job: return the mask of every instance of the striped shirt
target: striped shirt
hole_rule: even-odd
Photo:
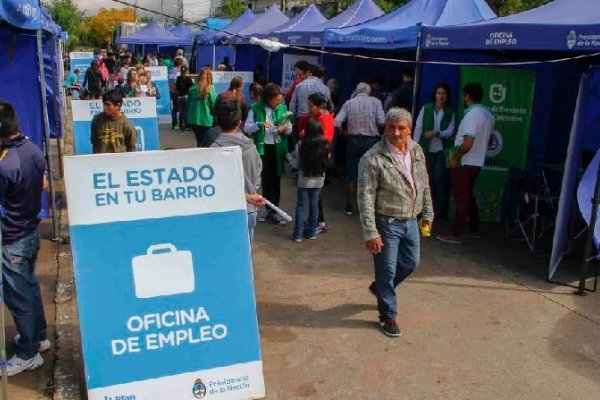
[[[385,116],[381,101],[364,93],[360,93],[353,98],[347,101],[342,107],[335,119],[335,126],[341,127],[342,123],[347,120],[347,134],[352,135],[379,136],[378,126],[384,124],[385,120]]]

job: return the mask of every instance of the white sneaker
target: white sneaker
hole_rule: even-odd
[[[12,376],[16,375],[24,371],[37,369],[43,365],[44,361],[39,352],[35,356],[27,360],[23,360],[16,355],[10,358],[7,362],[7,375]],[[0,374],[1,376],[1,369]]]
[[[51,342],[47,339],[43,339],[45,340],[40,341],[39,350],[40,353],[49,350],[51,347]],[[14,337],[14,341],[15,345],[18,344],[18,343],[20,339],[20,334],[18,334]]]

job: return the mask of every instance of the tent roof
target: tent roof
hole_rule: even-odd
[[[400,48],[410,48],[416,46],[419,27],[418,23],[427,26],[439,26],[454,25],[484,20],[497,17],[484,0],[411,0],[410,2],[385,15],[355,26],[341,29],[327,29],[324,35],[324,42],[327,47],[357,47],[381,49]]]
[[[300,13],[285,23],[273,29],[269,32],[263,32],[266,33],[280,33],[294,31],[302,31],[327,21],[327,18],[324,17],[314,4],[311,4]]]
[[[182,21],[181,23],[174,27],[169,31],[172,35],[173,34],[182,38],[190,38],[193,34],[193,33]]]
[[[371,0],[358,0],[344,11],[335,17],[321,24],[308,29],[310,31],[319,31],[321,32],[329,28],[341,28],[353,26],[365,22],[383,15],[385,13]]]
[[[543,6],[520,13],[477,23],[453,27],[425,28],[423,34],[426,40],[426,47],[433,49],[500,49],[531,50],[600,51],[600,4],[598,0],[556,0]]]
[[[237,33],[251,24],[256,21],[256,17],[249,8],[248,10],[225,26],[219,29],[223,31],[233,33]],[[206,44],[212,44],[220,40],[229,38],[232,36],[223,32],[211,30],[206,30],[197,36],[197,40],[201,43]]]
[[[326,28],[338,28],[350,26],[370,20],[384,14],[382,10],[371,0],[358,0],[353,4],[340,14],[333,18],[311,26],[303,25],[284,32],[274,32],[266,37],[272,38],[282,43],[312,46],[321,46],[322,43],[323,33]],[[280,30],[276,27],[276,31]]]
[[[117,42],[121,44],[147,44],[163,46],[175,46],[192,45],[192,38],[183,38],[168,32],[160,27],[154,22],[150,22],[150,23],[133,34],[122,36],[117,39]]]
[[[260,32],[267,32],[289,21],[289,18],[284,15],[277,6],[274,4],[270,7],[252,23],[237,33],[244,36],[248,36],[253,35]]]
[[[33,30],[42,29],[55,35],[61,34],[61,27],[55,23],[47,10],[41,6],[39,0],[0,0],[0,19],[15,27],[28,30]]]

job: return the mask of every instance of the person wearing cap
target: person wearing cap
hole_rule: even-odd
[[[0,158],[0,186],[2,190],[0,201],[2,208],[1,225],[3,258],[2,265],[2,280],[3,300],[13,317],[17,332],[14,342],[15,353],[6,363],[7,376],[12,376],[28,370],[33,370],[43,366],[44,360],[39,353],[51,347],[46,331],[47,327],[39,283],[35,275],[35,266],[40,246],[38,214],[41,208],[42,193],[44,186],[46,165],[43,153],[27,136],[20,132],[18,117],[13,105],[0,99],[0,139],[2,143]]]
[[[189,64],[187,59],[186,59],[184,55],[184,51],[182,49],[178,49],[176,52],[176,57],[175,55],[174,60],[181,59],[182,65],[183,66],[187,68],[189,68]]]

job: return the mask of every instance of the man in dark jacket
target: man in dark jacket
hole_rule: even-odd
[[[18,119],[15,109],[10,103],[0,100],[0,138],[2,145],[0,152],[0,202],[1,208],[3,265],[2,270],[3,298],[14,319],[18,334],[15,338],[15,353],[7,364],[7,375],[11,376],[41,367],[45,363],[39,352],[51,348],[46,335],[46,322],[39,284],[34,272],[40,244],[38,227],[39,221],[38,214],[41,208],[41,197],[44,183],[45,161],[41,150],[24,135],[20,132]]]

